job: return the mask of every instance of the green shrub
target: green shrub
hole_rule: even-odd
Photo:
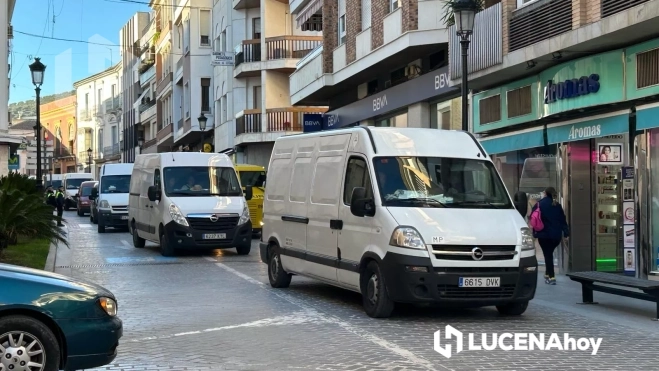
[[[39,192],[36,187],[36,179],[30,179],[29,176],[21,174],[15,172],[11,172],[6,176],[0,177],[0,190],[19,190],[27,194],[38,194]]]

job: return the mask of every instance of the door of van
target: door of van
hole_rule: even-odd
[[[359,187],[365,188],[367,197],[373,197],[373,191],[368,162],[362,155],[352,154],[348,158],[345,167],[345,180],[343,184],[343,196],[339,211],[339,219],[343,222],[343,227],[338,237],[338,246],[340,253],[339,268],[337,274],[339,282],[359,289],[359,274],[353,270],[358,265],[363,255],[366,251],[374,236],[374,228],[373,223],[375,219],[371,217],[358,217],[351,213],[350,206],[353,189]]]
[[[144,169],[144,179],[142,189],[140,193],[139,212],[141,225],[142,237],[148,240],[157,241],[156,231],[153,226],[154,222],[152,219],[152,209],[155,202],[149,200],[148,195],[148,188],[154,184],[154,169],[149,167],[147,162],[147,165]],[[157,168],[155,171],[159,171]]]

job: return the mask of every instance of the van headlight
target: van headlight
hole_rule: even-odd
[[[181,225],[185,226],[189,226],[188,222],[184,215],[182,214],[180,210],[176,205],[172,203],[169,207],[169,212],[171,217],[173,221]]]
[[[424,241],[416,229],[412,227],[397,227],[394,231],[391,237],[390,242],[391,246],[425,250],[426,248]]]
[[[245,201],[243,210],[238,223],[240,225],[244,224],[250,220],[250,215],[248,206],[246,202]]]
[[[535,245],[533,237],[533,235],[530,228],[526,227],[524,227],[520,229],[521,235],[521,243],[522,247],[521,250],[524,251],[534,250],[535,249]]]
[[[110,207],[110,205],[108,201],[106,200],[101,200],[99,204],[99,208],[104,209],[109,209]]]

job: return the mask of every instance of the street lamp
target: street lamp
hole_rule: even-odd
[[[91,169],[92,163],[92,156],[93,150],[90,148],[89,147],[87,151],[88,159],[88,166],[90,174],[92,171],[92,167]]]
[[[473,32],[475,15],[479,8],[478,4],[473,0],[455,0],[452,7],[456,26],[456,33],[460,38],[460,42],[462,49],[462,82],[461,86],[462,92],[462,130],[468,131],[468,52],[470,41],[470,37]]]
[[[208,118],[205,116],[203,112],[202,112],[200,116],[198,118],[199,126],[201,133],[201,138],[202,152],[204,152],[204,143],[205,137],[204,139],[205,134],[206,126]]]
[[[42,189],[43,185],[41,162],[41,134],[40,111],[40,94],[41,90],[40,87],[42,85],[46,66],[40,62],[40,58],[35,58],[35,61],[29,66],[32,77],[32,81],[35,86],[36,98],[36,118],[35,135],[37,139],[36,155],[37,157],[37,168],[36,172],[37,182],[37,188]]]
[[[138,137],[138,144],[140,151],[141,151],[144,144],[144,140],[142,136]]]

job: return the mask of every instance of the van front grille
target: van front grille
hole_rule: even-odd
[[[510,285],[503,285],[500,287],[491,287],[463,288],[456,285],[438,285],[438,289],[440,298],[461,299],[495,299],[510,298],[514,295],[516,284]]]
[[[477,246],[473,245],[432,245],[433,253],[436,259],[447,260],[468,261],[472,261],[476,260],[481,261],[486,261],[509,260],[513,259],[516,254],[516,246],[512,245],[481,245]],[[476,248],[483,252],[483,255],[481,259],[474,259],[472,252]]]
[[[219,232],[226,231],[230,231],[234,229],[237,225],[240,217],[220,217],[214,222],[208,218],[188,217],[187,219],[192,229],[202,231],[215,231]]]

